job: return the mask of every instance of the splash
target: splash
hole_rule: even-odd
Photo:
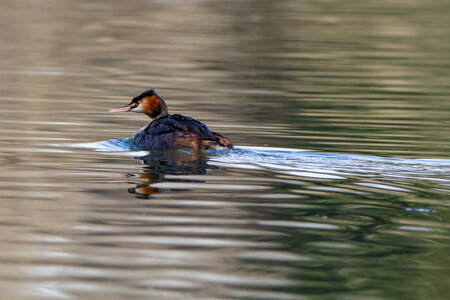
[[[303,149],[236,146],[234,150],[212,150],[204,151],[209,157],[211,163],[227,167],[246,169],[268,169],[293,176],[328,179],[345,179],[349,176],[357,175],[362,176],[370,176],[381,175],[394,177],[424,179],[438,181],[446,185],[450,185],[450,159],[415,159],[389,158],[365,155],[326,153],[321,153]],[[70,144],[71,147],[90,148],[98,151],[119,153],[124,152],[137,157],[148,154],[146,151],[139,151],[134,147],[132,138],[78,144]],[[437,178],[432,176],[442,175]]]

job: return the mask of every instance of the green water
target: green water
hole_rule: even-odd
[[[0,186],[0,299],[326,299],[447,299],[450,291],[449,268],[450,119],[449,82],[450,64],[450,8],[446,1],[174,1],[5,1],[0,2],[0,159],[2,167]],[[128,103],[132,97],[152,87],[166,100],[170,112],[191,115],[232,140],[237,148],[233,151],[194,153],[178,151],[160,154],[129,151],[129,137],[149,120],[139,114],[108,114],[108,110]]]

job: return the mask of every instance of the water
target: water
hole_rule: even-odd
[[[449,247],[450,141],[449,130],[450,10],[446,1],[186,1],[6,1],[0,2],[0,159],[2,166],[0,189],[0,299],[446,299],[449,292]],[[139,114],[108,114],[109,109],[123,105],[146,88],[154,88],[167,101],[170,111],[193,116],[231,139],[237,147],[232,151],[146,153],[131,150],[130,136],[147,121]]]

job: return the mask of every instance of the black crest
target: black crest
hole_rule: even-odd
[[[143,98],[151,96],[156,95],[156,91],[155,93],[154,89],[150,89],[145,91],[144,92],[137,96],[133,98],[132,102],[136,102]]]

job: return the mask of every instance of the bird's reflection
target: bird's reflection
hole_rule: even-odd
[[[135,158],[142,161],[145,165],[140,173],[132,174],[128,174],[129,176],[141,179],[140,181],[135,182],[136,186],[128,189],[129,192],[135,194],[140,198],[149,199],[155,194],[162,192],[162,190],[151,186],[155,183],[162,182],[203,182],[203,181],[172,178],[168,179],[165,175],[200,175],[207,174],[207,169],[212,167],[208,165],[208,154],[200,151],[192,152],[181,150],[175,150],[156,153],[151,153],[145,156]]]

